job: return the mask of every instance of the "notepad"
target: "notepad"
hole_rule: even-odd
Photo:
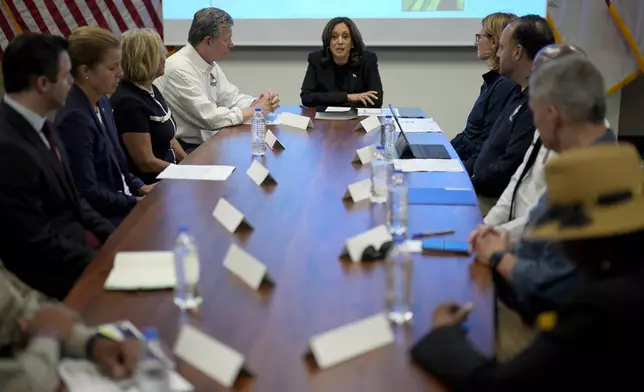
[[[134,290],[154,290],[174,288],[176,285],[176,276],[174,268],[174,254],[170,251],[152,251],[148,252],[120,252],[116,254],[113,267],[103,287],[107,290],[121,290],[125,291]]]
[[[409,188],[408,193],[408,204],[435,205],[477,205],[477,199],[474,191],[464,188]]]
[[[404,172],[463,172],[464,170],[459,160],[455,159],[399,159],[394,161],[394,166],[396,170],[400,170]]]
[[[234,166],[216,165],[180,165],[170,164],[167,168],[158,175],[156,179],[175,179],[198,180],[225,181],[232,173],[235,168]]]
[[[117,382],[103,375],[94,363],[83,359],[65,359],[61,360],[58,367],[59,373],[66,386],[66,390],[70,392],[137,392],[141,391],[134,385],[134,380],[125,380]],[[190,383],[174,371],[170,371],[170,389],[174,392],[190,392],[195,389]]]

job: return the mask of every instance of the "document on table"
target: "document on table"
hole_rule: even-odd
[[[391,115],[391,111],[387,108],[359,108],[358,111],[358,116],[382,116]],[[399,110],[398,108],[394,108],[394,112],[396,116],[400,116]]]
[[[58,368],[60,376],[69,392],[140,392],[139,388],[135,385],[134,380],[115,381],[104,376],[98,369],[95,364],[87,360],[75,359],[64,359],[60,361]],[[193,386],[176,372],[170,369],[170,389],[174,392],[190,392],[194,390]]]
[[[115,257],[114,263],[112,269],[109,274],[104,286],[105,290],[121,290],[125,291],[134,290],[156,290],[174,288],[176,285],[176,276],[174,266],[174,254],[170,251],[151,251],[147,252],[118,252]]]
[[[215,165],[180,165],[170,164],[166,169],[157,176],[157,179],[177,179],[198,180],[225,181],[230,176],[235,168],[235,166]]]
[[[349,107],[340,107],[328,106],[325,110],[326,113],[337,113],[348,112],[353,108]]]
[[[358,117],[355,112],[347,111],[328,111],[328,108],[326,112],[316,112],[315,119],[322,120],[334,120],[338,121],[350,120],[354,119]]]
[[[442,132],[442,131],[436,122],[431,118],[414,119],[408,118],[400,118],[399,121],[402,128],[404,132],[409,133],[435,132]]]
[[[453,159],[405,159],[403,160],[399,159],[394,161],[394,167],[396,170],[400,170],[404,172],[462,172],[464,170],[459,160]]]

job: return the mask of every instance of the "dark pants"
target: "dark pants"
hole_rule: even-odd
[[[493,273],[493,277],[497,298],[506,306],[517,313],[525,324],[529,325],[533,324],[537,315],[534,312],[529,306],[519,301],[517,294],[515,290],[510,283],[497,273]]]
[[[189,154],[197,148],[199,147],[199,144],[194,144],[186,142],[180,139],[177,139],[179,143],[187,154]]]

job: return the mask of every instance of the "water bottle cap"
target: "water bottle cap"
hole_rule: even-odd
[[[400,169],[395,169],[394,172],[396,174],[403,174],[403,171]]]
[[[260,108],[255,108],[255,112],[260,112],[263,110]]]
[[[147,328],[143,331],[143,335],[145,336],[145,339],[149,341],[158,340],[158,332],[156,328],[150,327],[151,328]]]
[[[184,233],[182,232],[187,232],[189,231],[189,227],[186,225],[182,225],[178,227],[178,231]]]
[[[384,150],[384,146],[380,145],[379,145],[375,148],[378,150]]]
[[[387,119],[391,119],[392,117],[392,115],[385,115],[386,120]]]

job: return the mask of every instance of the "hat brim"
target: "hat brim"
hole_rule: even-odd
[[[590,222],[582,226],[561,225],[561,223],[555,219],[526,230],[526,237],[535,239],[554,240],[572,240],[598,238],[621,235],[644,229],[644,198],[639,198],[617,205],[604,207],[600,207],[591,211],[586,212]]]

